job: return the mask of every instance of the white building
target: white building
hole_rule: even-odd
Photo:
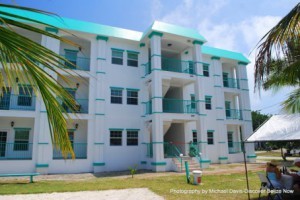
[[[30,95],[31,91],[24,91],[17,95],[12,89],[0,98],[0,173],[34,172],[51,173],[71,173],[125,170],[135,165],[140,169],[151,169],[157,171],[176,170],[175,160],[180,158],[180,153],[187,157],[192,150],[204,168],[210,163],[228,163],[242,161],[241,140],[252,133],[251,115],[246,65],[250,62],[242,54],[204,45],[206,41],[197,31],[156,21],[144,33],[140,32],[70,19],[58,19],[53,17],[12,10],[13,13],[44,21],[68,32],[46,27],[46,30],[71,40],[82,46],[81,51],[51,38],[22,30],[17,31],[75,63],[79,67],[73,71],[85,78],[74,80],[74,88],[67,88],[74,96],[78,104],[78,115],[71,114],[73,121],[69,123],[69,134],[76,156],[75,160],[63,160],[60,152],[52,148],[45,108],[40,99]],[[251,162],[255,157],[253,145],[246,145],[246,155]],[[19,83],[16,76],[16,81],[19,85],[27,83]],[[57,78],[59,83],[66,84]],[[197,155],[201,152],[201,158]]]

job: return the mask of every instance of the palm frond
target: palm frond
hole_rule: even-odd
[[[283,108],[289,113],[300,113],[300,88],[298,88],[294,90],[282,104]]]

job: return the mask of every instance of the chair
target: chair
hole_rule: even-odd
[[[259,178],[261,183],[259,194],[259,200],[261,199],[261,192],[262,190],[266,190],[268,194],[268,200],[271,199],[273,200],[274,199],[271,194],[272,194],[271,191],[274,190],[283,190],[280,188],[275,188],[268,177],[267,177],[265,173],[258,173]],[[275,191],[275,199],[277,199],[282,200],[282,196],[280,195],[283,193],[279,194]]]

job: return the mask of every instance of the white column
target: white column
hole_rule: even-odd
[[[197,74],[195,84],[195,98],[197,102],[197,106],[198,118],[196,122],[197,136],[200,140],[200,152],[202,153],[201,158],[204,162],[208,161],[208,156],[206,148],[207,148],[207,128],[205,124],[206,119],[205,108],[205,101],[204,86],[205,84],[203,78],[202,79],[203,74],[202,53],[201,47],[202,43],[203,42],[195,41],[192,43],[194,44],[193,49],[193,58],[195,65],[195,70]],[[202,163],[202,167],[204,166]]]
[[[104,146],[105,146],[104,140],[105,124],[105,101],[110,99],[105,99],[104,93],[105,87],[104,89],[105,82],[106,68],[105,68],[107,60],[106,55],[107,44],[108,38],[101,36],[97,36],[97,50],[96,81],[96,86],[94,91],[95,95],[95,124],[94,123],[95,128],[93,133],[94,135],[94,139],[93,143],[94,147],[93,149],[94,153],[94,161],[93,159],[94,172],[102,172],[105,168]]]
[[[53,151],[51,143],[52,143],[50,135],[50,131],[49,126],[46,110],[44,102],[40,98],[38,105],[40,106],[39,111],[36,116],[35,122],[34,137],[36,137],[35,141],[37,141],[36,170],[38,172],[43,174],[47,174],[48,172],[49,165],[52,159],[53,155]],[[60,42],[59,40],[43,35],[42,38],[42,45],[47,48],[58,54],[59,54]],[[57,74],[45,68],[45,71],[55,79],[57,79]],[[58,33],[57,29],[46,28],[47,31],[54,33]]]

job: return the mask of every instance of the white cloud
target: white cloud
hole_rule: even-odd
[[[152,0],[151,5],[151,17],[152,21],[154,21],[160,16],[163,6],[163,5],[160,0]]]

